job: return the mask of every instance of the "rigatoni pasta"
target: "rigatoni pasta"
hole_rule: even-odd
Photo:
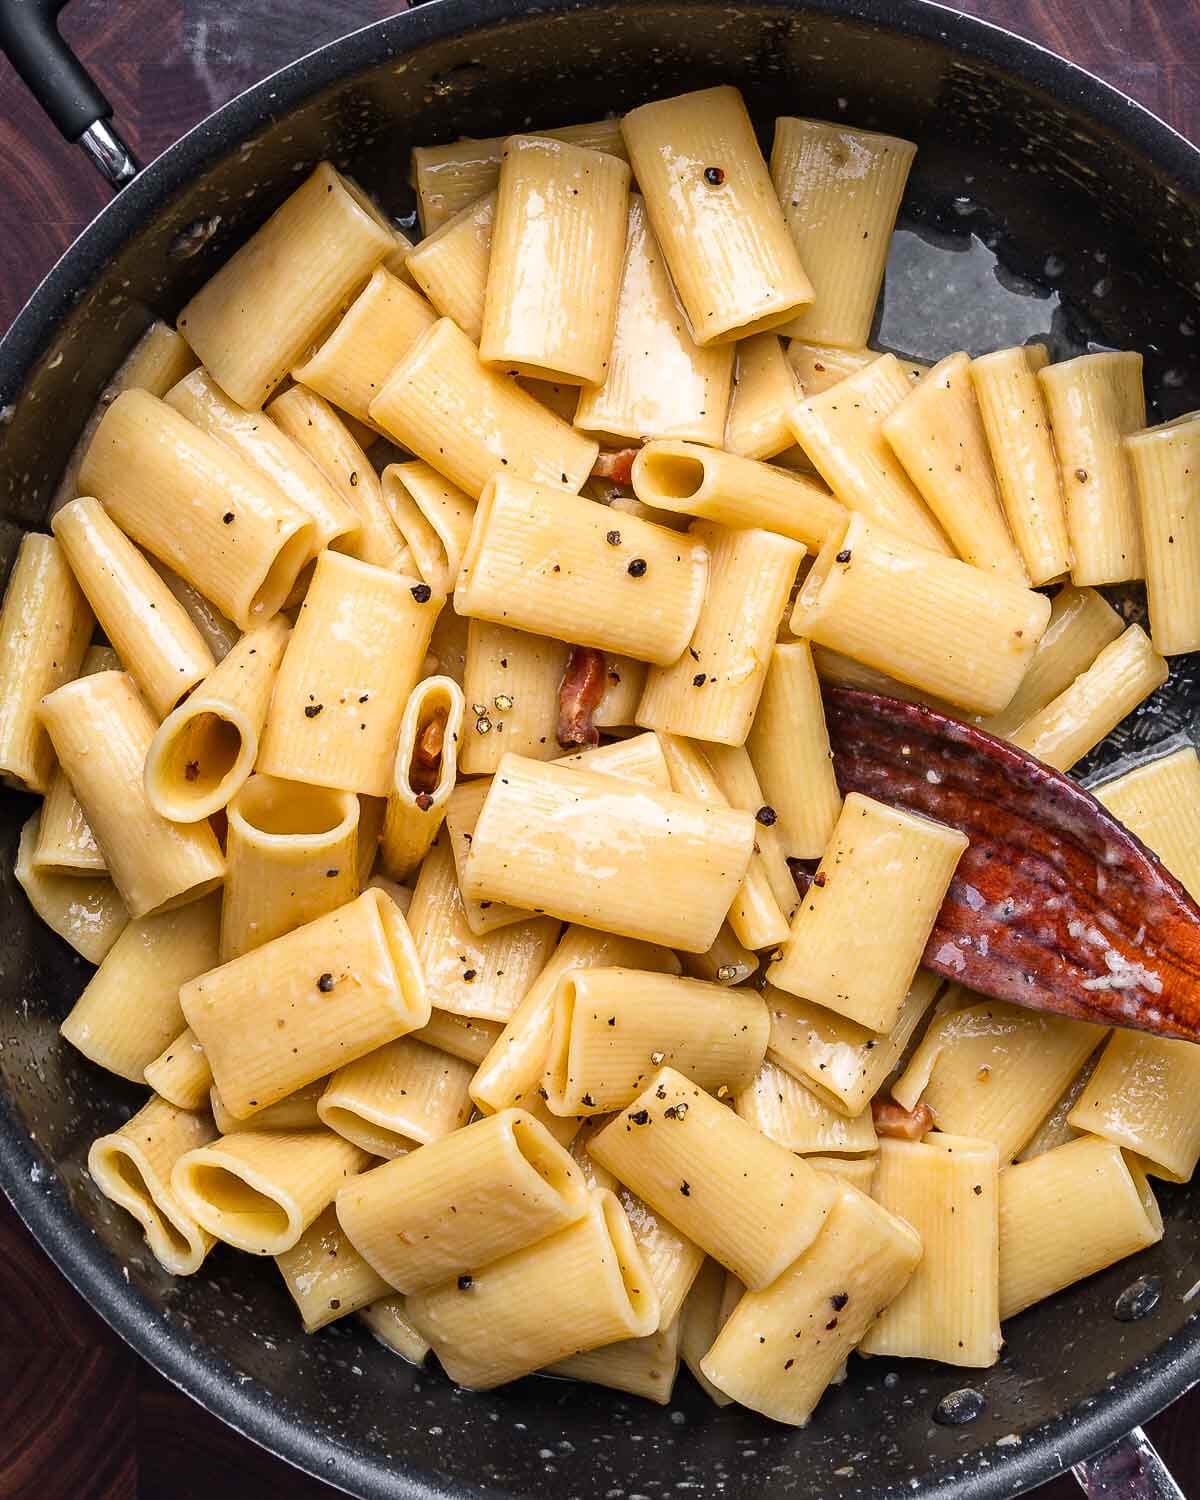
[[[449,144],[413,148],[411,179],[417,195],[418,210],[422,232],[428,238],[445,222],[464,207],[495,188],[498,181],[505,136],[486,139],[463,138]],[[618,118],[607,118],[598,121],[537,131],[539,135],[611,154],[626,160],[627,155]]]
[[[503,1022],[508,1020],[548,960],[558,937],[558,923],[551,917],[524,912],[522,920],[476,936],[468,927],[448,839],[444,834],[436,840],[421,866],[408,916],[430,1003],[449,1013]]]
[[[144,1070],[145,1080],[156,1093],[180,1109],[200,1112],[213,1091],[213,1078],[203,1048],[190,1028],[185,1028]]]
[[[584,1215],[557,1233],[515,1252],[471,1275],[466,1284],[473,1295],[463,1298],[461,1277],[410,1296],[406,1305],[417,1327],[428,1338],[450,1378],[467,1389],[489,1389],[561,1359],[625,1339],[649,1337],[659,1321],[659,1304],[621,1206],[611,1192],[589,1194]]]
[[[400,536],[411,552],[414,570],[438,594],[451,594],[470,534],[475,508],[469,497],[430,466],[418,461],[413,463],[393,464],[384,469],[380,480],[385,505]]]
[[[1073,554],[1072,577],[1077,585],[1110,583],[1145,576],[1145,562],[1131,465],[1121,439],[1146,425],[1141,353],[1103,351],[1045,366],[1037,372],[1049,415],[1065,495],[1068,530]]]
[[[183,986],[179,996],[185,1018],[203,1047],[217,1086],[230,1112],[241,1120],[292,1093],[297,1088],[428,1022],[430,1009],[412,940],[402,915],[388,897],[373,888],[354,901],[267,944],[230,961]]]
[[[272,416],[259,410],[242,407],[233,402],[202,368],[193,372],[165,395],[166,403],[203,431],[210,434],[276,486],[294,504],[308,516],[312,524],[311,547],[314,554],[325,546],[336,544],[346,549],[354,546],[361,528],[358,512],[339,493],[306,450],[277,426]]]
[[[731,529],[699,520],[688,529],[688,540],[703,546],[708,555],[708,575],[704,601],[687,648],[671,666],[656,666],[649,672],[637,712],[637,723],[644,727],[740,747],[749,733],[765,678],[767,661],[804,552],[802,544],[762,529]]]
[[[175,822],[194,823],[225,807],[245,783],[255,763],[278,668],[292,631],[281,614],[243,635],[226,656],[207,675],[201,684],[161,722],[147,751],[143,778],[147,799],[159,814]]]
[[[334,1208],[331,1204],[302,1234],[295,1244],[275,1257],[276,1263],[301,1316],[304,1332],[312,1334],[333,1321],[359,1311],[392,1295],[392,1289],[356,1252],[339,1226]]]
[[[1000,1318],[1007,1319],[1030,1305],[1161,1239],[1163,1230],[1162,1217],[1144,1172],[1115,1144],[1087,1134],[1001,1173],[999,1184],[1000,1263]]]
[[[213,656],[199,631],[140,551],[127,539],[95,498],[80,498],[63,507],[53,519],[54,533],[78,583],[125,669],[133,676],[151,709],[161,717],[170,713],[180,701],[214,666]]]
[[[1138,767],[1093,789],[1094,795],[1161,859],[1168,870],[1180,881],[1195,901],[1200,899],[1200,761],[1194,747],[1189,745]]]
[[[828,843],[843,802],[834,772],[819,683],[809,642],[802,640],[773,646],[757,711],[745,745],[763,791],[764,801],[776,814],[774,829],[786,855],[800,859],[820,858]]]
[[[1166,652],[1186,649],[1195,589],[1188,568],[1194,415],[1145,430],[1138,355],[1106,352],[1050,368],[1041,344],[925,365],[865,347],[911,145],[843,124],[780,119],[770,179],[737,90],[717,87],[650,104],[619,120],[414,152],[419,212],[434,232],[417,247],[325,163],[183,312],[205,361],[157,324],[106,389],[60,485],[54,537],[23,541],[0,618],[0,777],[46,798],[20,832],[15,877],[36,913],[97,969],[61,1029],[87,1059],[155,1096],[90,1154],[95,1183],[139,1218],[167,1270],[194,1271],[215,1238],[275,1259],[306,1331],[355,1313],[391,1349],[483,1390],[535,1371],[670,1401],[681,1353],[706,1393],[802,1425],[853,1349],[984,1367],[996,1359],[1001,1318],[1156,1240],[1162,1226],[1144,1175],[1185,1179],[1200,1155],[1194,1047],[988,999],[917,969],[932,932],[968,925],[980,986],[1021,941],[1054,938],[1012,880],[1073,878],[1077,866],[985,835],[974,791],[916,763],[926,742],[897,738],[901,783],[843,723],[858,708],[885,720],[889,697],[927,707],[944,755],[1071,763],[1169,673]],[[1188,888],[1199,889],[1200,758],[1177,738],[1099,792]],[[1083,580],[1129,577],[1136,497],[1145,529],[1153,642]],[[1096,1012],[1155,1028],[1163,1019],[1137,992],[1110,995]],[[1126,742],[1142,744],[1168,698],[1146,705]],[[1073,941],[1100,942],[1090,921],[1063,920]],[[115,647],[84,649],[97,620]],[[1137,946],[1162,938],[1150,907]],[[1127,992],[1127,974],[1087,983]]]
[[[703,603],[709,555],[699,538],[682,539],[675,531],[626,515],[617,524],[604,507],[548,484],[535,484],[507,474],[495,477],[483,491],[453,597],[457,613],[542,634],[556,631],[577,643],[667,666],[685,653]]]
[[[188,1150],[175,1161],[170,1178],[173,1193],[193,1219],[211,1235],[250,1254],[279,1255],[293,1248],[308,1227],[332,1201],[345,1180],[362,1172],[371,1161],[367,1154],[340,1136],[325,1130],[260,1132],[246,1131],[222,1136],[208,1144]]]
[[[792,447],[794,440],[789,415],[790,408],[801,399],[798,384],[779,337],[773,331],[752,336],[737,345],[732,397],[722,443],[728,452],[757,460],[769,459]]]
[[[866,344],[883,276],[889,243],[917,146],[898,137],[812,119],[783,117],[776,120],[770,167],[789,231],[814,285],[815,300],[780,330],[792,338],[856,349]]]
[[[900,404],[883,421],[881,430],[961,558],[977,567],[1023,584],[1030,581],[1022,558],[1014,542],[1004,514],[983,424],[971,381],[969,356],[961,352],[947,356],[922,377]]]
[[[226,842],[227,875],[222,908],[220,962],[225,963],[339,907],[359,894],[357,847],[361,816],[360,801],[351,793],[298,784],[256,772],[229,803]]]
[[[369,410],[372,422],[476,500],[491,477],[505,468],[514,476],[577,491],[588,476],[599,446],[574,430],[508,377],[482,363],[476,346],[449,318],[442,318],[423,334],[394,368]]]
[[[833,531],[845,525],[845,508],[817,480],[789,473],[747,457],[682,441],[655,441],[640,450],[632,465],[632,482],[639,498],[651,507],[720,523],[728,527],[758,527],[799,541],[816,551]]]
[[[63,1037],[94,1063],[133,1082],[144,1082],[145,1071],[183,1029],[184,1021],[179,1002],[179,987],[217,964],[221,905],[215,894],[172,911],[138,918],[125,926],[59,1028]]]
[[[1122,634],[1126,623],[1097,590],[1067,585],[1056,594],[1051,605],[1050,620],[1015,694],[1005,708],[982,722],[988,731],[1005,739],[1054,700],[1093,664],[1100,652]]]
[[[502,149],[480,348],[481,361],[511,374],[593,386],[604,379],[613,332],[625,245],[630,172],[628,164],[613,155],[543,137],[516,135],[507,138]]]
[[[833,1203],[836,1192],[828,1179],[814,1172],[805,1162],[762,1136],[712,1096],[668,1066],[653,1075],[642,1093],[589,1142],[590,1155],[752,1289],[767,1286],[815,1239]]]
[[[133,918],[199,898],[220,884],[226,868],[215,835],[206,823],[183,825],[168,822],[151,807],[143,788],[142,769],[156,726],[151,713],[127,673],[109,671],[78,679],[42,699],[41,714],[62,765],[105,857],[112,880]]]
[[[91,963],[98,965],[111,949],[129,921],[129,912],[114,884],[107,876],[66,876],[37,870],[33,861],[39,833],[40,812],[34,812],[21,828],[13,874],[33,910],[47,926]]]
[[[313,526],[307,514],[239,456],[148,392],[130,389],[117,398],[100,423],[79,473],[84,492],[98,498],[118,527],[193,585],[244,630],[274,614],[288,597],[301,568],[313,553]]]
[[[615,968],[596,968],[565,974],[556,987],[545,1075],[546,1102],[556,1115],[591,1115],[622,1108],[638,1095],[647,1077],[665,1064],[710,1092],[736,1093],[749,1084],[765,1054],[770,1023],[765,1005],[757,995],[670,975]]]
[[[994,1143],[935,1133],[920,1141],[882,1139],[873,1193],[880,1205],[915,1229],[924,1248],[920,1264],[906,1287],[867,1331],[859,1348],[872,1354],[938,1359],[949,1364],[985,1369],[997,1361],[1001,1344],[999,1321],[999,1177]]]
[[[577,1221],[588,1213],[590,1195],[572,1158],[523,1110],[505,1110],[362,1175],[338,1194],[338,1220],[357,1250],[397,1289],[411,1295],[449,1278],[472,1273]],[[497,1195],[506,1195],[507,1212],[496,1213]]]
[[[1020,585],[918,547],[876,527],[860,514],[852,514],[844,532],[827,542],[801,588],[791,620],[792,631],[965,708],[992,714],[1004,708],[1015,692],[1050,618],[1050,601]]]
[[[607,368],[600,383],[583,389],[573,418],[576,428],[606,438],[640,440],[673,438],[715,445],[721,441],[729,408],[734,351],[728,344],[699,348],[681,311],[665,262],[640,193],[630,196],[625,259]]]
[[[88,1171],[99,1190],[140,1222],[149,1248],[164,1269],[178,1276],[196,1273],[216,1239],[199,1224],[178,1197],[172,1185],[172,1171],[179,1157],[212,1141],[216,1132],[210,1120],[204,1115],[178,1109],[154,1095],[147,1104],[115,1132],[94,1139],[88,1153]]]
[[[754,1410],[791,1425],[805,1426],[822,1394],[871,1325],[906,1287],[922,1256],[921,1238],[913,1227],[850,1185],[841,1185],[820,1235],[777,1280],[765,1288],[748,1291],[739,1301],[700,1365],[705,1375],[718,1389]]]
[[[1010,742],[1057,769],[1067,771],[1113,729],[1115,725],[1167,680],[1169,668],[1140,626],[1131,624],[1116,640],[1102,649],[1089,668],[1057,697],[1010,733]]]
[[[257,768],[274,776],[380,797],[388,793],[400,723],[408,694],[416,683],[441,602],[428,585],[326,550],[319,556],[313,579],[280,666],[260,748]]]
[[[390,371],[423,332],[435,322],[438,314],[423,297],[379,265],[322,344],[291,372],[296,379],[357,420],[370,426],[369,405],[385,384]]]
[[[59,543],[52,537],[29,532],[21,541],[0,612],[0,681],[4,686],[0,705],[0,775],[10,788],[46,794],[55,763],[54,749],[39,715],[40,699],[77,676],[94,626],[94,616]]]
[[[527,1107],[541,1087],[553,1018],[556,989],[564,976],[576,970],[609,967],[621,967],[672,974],[679,973],[679,961],[667,948],[574,925],[566,928],[553,953],[477,1069],[470,1086],[472,1098],[480,1110],[489,1114],[513,1106]]]
[[[181,311],[177,327],[224,390],[243,406],[260,408],[343,301],[394,247],[393,233],[360,189],[324,161],[200,290]]]
[[[401,724],[381,843],[381,857],[385,869],[396,879],[405,879],[423,858],[441,826],[455,781],[458,753],[463,732],[464,704],[462,689],[449,677],[425,677],[409,695]]]
[[[1072,1126],[1112,1141],[1128,1151],[1136,1152],[1148,1172],[1169,1181],[1189,1181],[1200,1158],[1200,1055],[1193,1044],[1135,1031],[1117,1029],[1110,1038],[1087,1085],[1067,1117]]]
[[[406,262],[408,272],[439,314],[451,318],[470,340],[478,344],[482,329],[496,200],[493,190],[467,204],[423,238]]]
[[[1156,651],[1167,656],[1200,649],[1200,606],[1195,581],[1200,563],[1200,531],[1190,504],[1200,457],[1200,415],[1194,414],[1129,434],[1123,443],[1132,471],[1145,554],[1147,599],[1150,617],[1150,632]]]
[[[473,1106],[467,1089],[474,1068],[410,1035],[391,1042],[339,1069],[328,1082],[315,1107],[321,1123],[378,1157],[393,1158],[456,1131],[467,1123]]]
[[[795,439],[840,502],[915,545],[952,556],[950,544],[884,437],[883,423],[909,395],[913,387],[911,377],[894,355],[884,354],[832,386],[808,396],[791,414]]]
[[[359,531],[348,535],[340,545],[348,554],[370,564],[403,573],[413,566],[409,550],[389,517],[379,479],[359,442],[329,403],[303,386],[293,385],[272,400],[266,413],[282,432],[310,457],[343,501],[358,515]]]
[[[844,1115],[819,1098],[806,1084],[773,1062],[765,1061],[748,1085],[734,1094],[734,1106],[739,1116],[771,1139],[800,1155],[871,1155],[877,1150],[877,1137],[869,1108],[852,1117]]]
[[[698,345],[724,343],[784,324],[813,300],[813,289],[793,243],[740,92],[725,85],[647,104],[627,113],[621,124],[633,171],[645,199],[647,211]]]
[[[969,841],[964,833],[854,792],[845,799],[829,846],[795,915],[780,957],[766,972],[773,986],[813,1001],[875,1031],[889,1032],[896,1024],[955,869]]]
[[[507,754],[501,762],[479,820],[464,871],[463,894],[469,898],[502,900],[517,906],[542,909],[555,917],[701,953],[710,946],[747,868],[752,851],[754,815],[695,802],[681,796],[580,769],[566,769]],[[609,829],[609,839],[597,849],[592,831],[597,825]],[[556,878],[564,868],[574,872],[569,883]]]
[[[1032,584],[1038,587],[1067,572],[1073,560],[1066,522],[1065,499],[1047,411],[1037,374],[1049,358],[1044,345],[1034,344],[995,351],[970,361],[969,371],[1008,524]]]

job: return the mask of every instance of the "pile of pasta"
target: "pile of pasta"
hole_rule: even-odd
[[[275,1260],[309,1333],[353,1313],[408,1359],[435,1354],[459,1385],[485,1389],[540,1370],[669,1401],[681,1358],[711,1396],[802,1426],[853,1350],[983,1368],[998,1359],[1002,1320],[1162,1236],[1149,1177],[1186,1180],[1200,1155],[1200,1053],[1185,1043],[1024,1010],[945,984],[919,963],[966,837],[836,784],[821,683],[852,683],[947,708],[1066,771],[1168,676],[1167,656],[1200,647],[1200,522],[1194,500],[1200,417],[1147,427],[1138,354],[1103,351],[1052,365],[1038,344],[921,366],[866,346],[913,144],[840,124],[780,118],[768,163],[733,87],[645,104],[620,120],[414,151],[424,239],[412,246],[352,181],[322,163],[167,326],[153,325],[114,378],[66,470],[48,534],[23,538],[0,616],[0,767],[8,783],[45,798],[22,831],[16,874],[37,913],[97,967],[61,1031],[95,1065],[153,1090],[144,1108],[90,1148],[94,1184],[136,1218],[166,1271],[194,1274],[217,1242]],[[1200,897],[1200,761],[1188,746],[1112,781],[1099,795]],[[1145,578],[1151,631],[1123,622],[1095,586]]]

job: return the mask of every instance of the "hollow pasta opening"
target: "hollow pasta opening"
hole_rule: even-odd
[[[255,1231],[273,1235],[283,1235],[289,1228],[289,1216],[277,1202],[226,1168],[212,1163],[191,1163],[189,1167],[188,1181],[192,1191],[218,1215],[253,1221]]]
[[[1156,1234],[1161,1236],[1163,1229],[1162,1215],[1146,1173],[1139,1162],[1132,1160],[1128,1153],[1124,1158],[1148,1221]]]
[[[263,775],[255,775],[247,781],[236,799],[236,815],[249,830],[272,837],[298,838],[347,833],[351,822],[357,820],[358,804],[353,794],[291,782]]]
[[[407,992],[409,986],[405,977],[416,965],[416,954],[404,916],[394,901],[383,890],[372,888],[373,893],[383,926],[385,940],[391,957],[401,981],[402,990]],[[428,1020],[428,1009],[424,1017]]]
[[[321,1111],[322,1122],[329,1128],[349,1141],[374,1155],[393,1160],[416,1149],[418,1142],[376,1121],[369,1120],[355,1110],[345,1106],[331,1105]]]
[[[803,608],[812,608],[817,605],[825,585],[829,580],[837,563],[838,556],[847,549],[852,550],[856,539],[861,529],[861,519],[857,514],[851,513],[844,531],[832,533],[821,547],[803,582],[797,602]]]
[[[406,772],[408,787],[414,793],[426,792],[432,794],[440,790],[445,764],[445,746],[450,710],[448,695],[439,688],[427,693],[413,738]]]
[[[665,499],[684,500],[694,497],[703,486],[705,477],[705,464],[694,456],[663,453],[652,453],[644,456],[642,463],[642,474],[652,487],[656,496]]]
[[[279,611],[290,593],[304,563],[312,554],[314,537],[312,524],[307,522],[298,528],[279,550],[250,604],[249,615],[257,622],[265,621]]]
[[[148,1233],[156,1230],[176,1254],[182,1256],[190,1255],[192,1247],[168,1217],[160,1212],[144,1175],[136,1161],[124,1151],[114,1147],[107,1156],[106,1164],[131,1198],[125,1206],[135,1213]],[[135,1200],[138,1207],[133,1208]]]
[[[652,1323],[657,1312],[658,1298],[634,1240],[628,1218],[615,1194],[606,1191],[598,1194],[606,1232],[613,1247],[622,1284],[634,1316],[641,1322]]]
[[[546,1087],[556,1104],[564,1104],[569,1085],[571,1036],[576,998],[576,984],[569,976],[562,980],[555,1001],[553,1016],[553,1027],[546,1060]]]
[[[218,790],[242,758],[245,741],[240,727],[215,711],[203,710],[184,719],[177,732],[165,746],[159,768],[160,777],[168,783],[171,793],[189,800],[205,800]]]
[[[562,1150],[548,1133],[534,1121],[517,1118],[512,1121],[511,1128],[514,1143],[524,1159],[552,1189],[569,1202],[577,1201],[587,1190],[580,1174],[568,1155]]]

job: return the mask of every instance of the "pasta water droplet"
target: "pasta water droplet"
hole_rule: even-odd
[[[1161,1298],[1163,1282],[1159,1276],[1144,1276],[1131,1283],[1117,1298],[1114,1305],[1114,1316],[1118,1321],[1127,1322],[1137,1321],[1147,1316],[1155,1310]]]
[[[973,1388],[965,1387],[949,1393],[938,1402],[933,1412],[933,1420],[942,1425],[964,1425],[974,1421],[983,1413],[986,1403],[982,1394]]]

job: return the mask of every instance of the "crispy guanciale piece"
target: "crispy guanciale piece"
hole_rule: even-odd
[[[631,447],[613,451],[600,451],[591,471],[591,477],[606,479],[623,486],[628,486],[631,482],[632,466],[639,450]]]
[[[913,1109],[907,1109],[894,1101],[877,1096],[870,1102],[876,1135],[912,1141],[920,1141],[933,1126],[932,1111],[921,1101]]]
[[[1004,741],[933,710],[872,693],[829,685],[823,689],[826,715],[839,785],[959,828],[970,837],[922,959],[923,966],[989,996],[1081,1019],[1200,1041],[1200,909],[1148,849],[1082,787]]]
[[[415,746],[410,771],[410,783],[415,791],[431,792],[436,789],[444,743],[447,715],[446,710],[438,710],[422,730]]]
[[[604,653],[594,648],[572,646],[560,686],[557,739],[560,746],[567,749],[598,746],[600,739],[599,729],[593,724],[593,716],[604,695],[607,679],[607,665]]]

